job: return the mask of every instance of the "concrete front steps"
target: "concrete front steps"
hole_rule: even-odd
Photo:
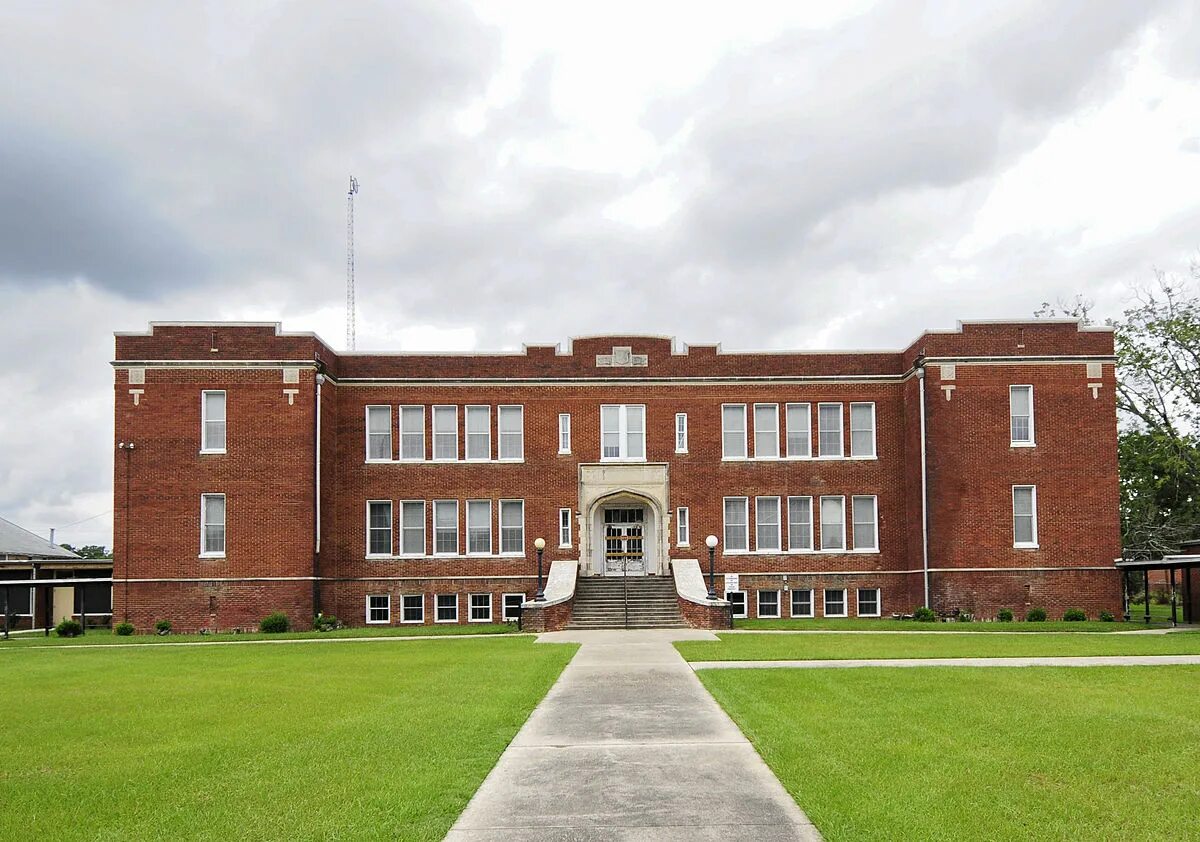
[[[673,628],[687,628],[686,624],[680,612],[674,582],[670,577],[582,577],[577,580],[570,629]],[[628,596],[628,623],[626,623],[625,600]]]

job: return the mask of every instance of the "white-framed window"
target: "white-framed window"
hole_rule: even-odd
[[[747,618],[747,608],[746,595],[745,591],[737,590],[739,591],[727,591],[724,598],[731,603],[731,613],[734,618]]]
[[[420,556],[426,554],[426,505],[424,500],[406,500],[400,501],[401,511],[401,554],[407,556]]]
[[[227,425],[226,392],[222,390],[207,390],[202,392],[201,415],[202,419],[201,430],[201,453],[225,453],[227,444]]]
[[[792,618],[811,618],[815,616],[814,612],[813,589],[792,589],[790,600],[790,609]]]
[[[476,593],[469,595],[469,613],[468,620],[472,623],[490,623],[492,620],[492,593]]]
[[[466,459],[470,461],[487,461],[491,459],[491,406],[470,405],[465,407],[466,437]]]
[[[821,496],[820,501],[820,529],[821,549],[827,551],[841,551],[846,549],[845,532],[845,517],[844,506],[845,500],[843,496]]]
[[[366,624],[389,624],[391,603],[390,595],[385,594],[366,595]]]
[[[204,557],[224,557],[226,546],[226,495],[213,493],[201,495],[201,516],[200,555]]]
[[[779,421],[777,404],[754,404],[754,459],[775,459],[779,457]]]
[[[678,507],[676,515],[676,524],[677,546],[686,546],[690,544],[690,515],[688,507]]]
[[[788,551],[811,551],[813,547],[813,519],[812,496],[793,496],[788,498]]]
[[[499,504],[500,524],[501,554],[510,555],[523,555],[525,550],[524,543],[524,500],[501,500]]]
[[[828,617],[844,617],[848,616],[847,612],[846,595],[847,593],[845,589],[824,589],[824,601],[823,616]]]
[[[785,409],[786,422],[787,454],[788,458],[810,458],[812,454],[811,442],[811,403],[788,403]]]
[[[406,594],[401,596],[401,623],[415,623],[419,624],[424,623],[424,594]]]
[[[781,551],[781,524],[780,497],[756,497],[756,551]]]
[[[644,461],[646,453],[645,446],[645,437],[646,423],[644,405],[601,405],[601,461],[627,460],[632,461]]]
[[[435,597],[435,623],[458,623],[458,594],[437,594]]]
[[[675,453],[688,453],[688,417],[686,413],[677,413],[675,416]]]
[[[1012,385],[1010,389],[1010,427],[1011,445],[1015,447],[1028,447],[1035,445],[1034,434],[1033,385]]]
[[[872,402],[850,403],[850,454],[852,458],[876,458],[876,423],[875,404]]]
[[[1036,485],[1013,485],[1012,490],[1013,526],[1014,548],[1038,548],[1037,513]]]
[[[722,404],[722,459],[746,459],[747,455],[746,405],[742,404]]]
[[[523,448],[524,436],[523,405],[500,405],[498,409],[498,458],[502,461],[522,461],[524,456]]]
[[[502,618],[504,622],[517,622],[520,618],[521,608],[526,597],[524,593],[505,593],[503,596],[503,614]]]
[[[392,455],[391,406],[384,406],[373,405],[365,407],[366,431],[366,462],[391,462]]]
[[[873,495],[852,496],[852,527],[853,549],[857,551],[875,551],[879,549],[878,536],[878,524],[877,497]]]
[[[492,553],[492,500],[468,500],[466,504],[467,555],[488,555]]]
[[[776,618],[780,618],[780,592],[777,590],[757,590],[757,617],[763,619]]]
[[[726,497],[723,502],[724,506],[724,551],[729,552],[747,552],[749,548],[748,497]]]
[[[426,457],[425,434],[425,407],[421,405],[403,405],[399,407],[400,413],[400,461],[424,461]]]
[[[458,500],[434,500],[433,505],[434,533],[434,555],[455,555],[459,553]]]
[[[843,409],[841,403],[819,403],[818,408],[818,456],[824,458],[839,458],[844,455],[843,442]]]
[[[570,548],[572,541],[572,510],[569,508],[559,508],[559,548]]]
[[[367,556],[371,557],[392,556],[392,501],[368,500],[367,505]]]
[[[558,417],[558,423],[559,441],[558,450],[559,454],[569,454],[571,451],[571,416],[567,413],[560,413]]]
[[[433,461],[458,461],[458,426],[457,417],[458,407],[453,405],[438,405],[433,407]]]
[[[876,588],[859,588],[857,591],[857,615],[860,617],[879,617],[881,613],[881,608],[880,589]]]

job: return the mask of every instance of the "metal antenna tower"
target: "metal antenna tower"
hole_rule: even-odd
[[[354,196],[359,190],[359,184],[356,178],[351,175],[349,189],[347,195],[347,268],[346,291],[346,339],[347,349],[353,351],[356,345],[355,265],[354,248]]]

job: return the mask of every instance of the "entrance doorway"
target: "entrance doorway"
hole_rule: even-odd
[[[645,575],[646,569],[644,546],[644,510],[640,508],[612,508],[604,510],[605,548],[605,575],[614,576]]]

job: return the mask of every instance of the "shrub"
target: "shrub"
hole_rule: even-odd
[[[282,633],[288,631],[290,624],[288,616],[279,610],[268,615],[260,621],[259,628],[261,632],[268,633]]]
[[[997,615],[997,620],[1001,622],[1013,622],[1014,616],[1012,610],[1005,608],[999,611]]]
[[[343,628],[344,624],[334,615],[326,615],[320,613],[313,619],[313,629],[319,632],[325,632]]]
[[[1100,612],[1099,617],[1100,622],[1114,622],[1114,615],[1110,612],[1105,610]]]
[[[962,623],[968,623],[973,622],[974,618],[973,613],[961,611],[956,615],[956,621]]]
[[[72,619],[63,619],[55,628],[56,634],[60,637],[75,637],[80,635],[84,632],[79,622]]]
[[[1067,609],[1064,613],[1063,620],[1069,622],[1086,621],[1087,617],[1084,611],[1072,608],[1074,609]]]
[[[932,609],[925,607],[918,607],[913,613],[913,620],[920,622],[935,622],[937,618],[936,614]]]
[[[1047,612],[1041,608],[1032,608],[1027,613],[1025,618],[1027,622],[1044,622],[1047,618]]]
[[[1153,604],[1162,605],[1170,604],[1170,595],[1168,590],[1160,588],[1158,588],[1152,591],[1152,600]]]
[[[119,636],[131,636],[134,632],[134,627],[132,623],[128,622],[121,622],[114,627],[115,634]]]
[[[172,628],[172,621],[164,619],[156,622],[155,626],[156,630],[159,635],[165,635],[169,634]]]

